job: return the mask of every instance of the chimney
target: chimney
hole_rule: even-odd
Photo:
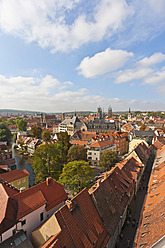
[[[72,201],[68,200],[65,201],[67,202],[65,202],[69,210],[71,211],[73,207]]]
[[[46,184],[48,187],[52,185],[53,185],[53,179],[51,177],[47,177],[46,180]]]
[[[104,174],[104,179],[106,179],[108,175],[108,173],[106,171]]]

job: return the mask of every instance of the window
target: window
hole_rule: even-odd
[[[25,225],[26,223],[26,219],[22,221],[21,222],[21,226]]]
[[[17,185],[20,185],[21,181],[19,179],[17,182]]]
[[[26,178],[23,178],[22,181],[24,184],[26,182]]]
[[[44,215],[43,211],[40,215],[40,221],[43,221],[44,217],[43,213]]]

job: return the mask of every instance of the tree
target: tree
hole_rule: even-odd
[[[17,128],[21,131],[26,131],[27,123],[25,120],[21,119],[17,119],[16,122]]]
[[[11,138],[11,133],[9,129],[6,125],[5,123],[0,123],[0,141],[3,141],[1,142],[6,141],[9,143],[9,142]]]
[[[48,130],[46,130],[42,132],[41,135],[42,139],[45,141],[47,141],[51,139],[51,132]]]
[[[114,166],[115,166],[116,163],[118,158],[117,155],[118,154],[114,151],[108,150],[106,150],[101,154],[100,159],[100,164],[99,164],[101,168],[108,170],[109,170]]]
[[[16,123],[16,121],[12,119],[9,119],[5,122],[7,126],[11,125],[15,125]]]
[[[14,143],[16,143],[17,137],[17,132],[13,134],[13,139]]]
[[[83,188],[87,187],[88,188],[90,187],[91,181],[93,181],[94,174],[93,170],[90,166],[88,162],[82,161],[73,161],[66,164],[65,164],[63,168],[62,173],[60,176],[59,182],[64,185],[70,190],[74,193],[76,192],[76,193],[80,192]]]
[[[69,136],[67,132],[60,132],[58,135],[58,139],[57,143],[61,146],[61,155],[62,153],[63,164],[67,162],[67,157],[68,151],[71,145],[69,141],[70,141],[70,134]]]
[[[139,130],[142,131],[144,131],[145,130],[147,126],[144,124],[143,123]]]
[[[32,126],[31,130],[30,131],[32,136],[36,138],[40,138],[41,137],[42,129],[40,126]]]
[[[70,147],[68,151],[68,155],[67,156],[68,162],[76,160],[85,160],[87,159],[86,150],[83,146],[79,145],[74,145]]]
[[[34,161],[32,165],[33,169],[34,172],[36,176],[35,179],[35,183],[38,183],[46,179],[46,177],[50,177],[49,176],[57,180],[58,179],[61,172],[61,154],[60,147],[57,143],[55,144],[44,144],[37,148],[34,154]]]

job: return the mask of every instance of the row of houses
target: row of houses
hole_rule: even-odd
[[[133,200],[139,186],[141,178],[145,169],[149,162],[150,149],[142,142],[142,143],[138,145],[135,153],[133,152],[125,159],[119,163],[110,171],[102,174],[93,186],[89,190],[85,189],[72,199],[66,201],[64,206],[54,213],[50,219],[32,232],[32,242],[35,248],[40,247],[44,248],[53,247],[83,247],[99,247],[97,248],[106,247],[114,248],[123,226],[130,206]],[[138,155],[138,160],[136,159],[136,155]]]
[[[152,247],[157,248],[165,246],[165,145],[157,140],[152,147],[152,152],[156,155],[153,166],[148,186],[148,188],[143,207],[141,214],[139,223],[136,235],[134,242],[134,248],[145,248]]]

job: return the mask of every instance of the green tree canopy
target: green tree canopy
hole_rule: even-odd
[[[48,130],[44,130],[41,134],[42,140],[47,141],[51,139],[51,132]]]
[[[17,122],[13,119],[8,119],[6,122],[7,127],[8,126],[11,125],[15,125],[16,123]]]
[[[102,169],[109,170],[114,166],[115,166],[115,164],[117,161],[118,157],[116,152],[114,151],[108,150],[106,150],[101,154],[100,159],[100,164],[99,164]]]
[[[58,179],[61,172],[61,154],[60,147],[57,143],[55,144],[48,144],[42,145],[36,149],[35,153],[34,154],[34,161],[32,165],[33,169],[34,172],[36,176],[35,179],[35,183],[38,183],[46,179],[46,177],[50,177],[49,176],[57,180]]]
[[[9,143],[9,142],[11,138],[11,133],[9,129],[6,125],[5,123],[1,122],[0,125],[0,141],[3,141],[1,142],[6,141]]]
[[[32,127],[30,131],[31,135],[36,138],[40,138],[41,137],[42,129],[40,126],[32,126]]]
[[[61,155],[62,153],[63,164],[67,162],[67,157],[68,151],[71,145],[69,141],[70,141],[70,134],[69,136],[67,132],[60,132],[58,135],[58,139],[57,143],[61,146]]]
[[[68,151],[68,155],[67,156],[68,162],[76,160],[85,160],[87,159],[86,150],[84,147],[85,146],[78,145],[74,145],[70,147]]]
[[[17,119],[16,122],[17,128],[21,131],[26,131],[27,123],[25,120],[21,119]]]
[[[13,134],[13,139],[14,143],[16,143],[17,137],[17,132]]]
[[[63,168],[62,173],[60,176],[59,182],[66,186],[70,190],[74,193],[78,193],[79,192],[84,188],[86,187],[89,188],[93,179],[94,175],[93,169],[90,166],[88,162],[82,161],[73,161],[66,164],[65,164]]]

